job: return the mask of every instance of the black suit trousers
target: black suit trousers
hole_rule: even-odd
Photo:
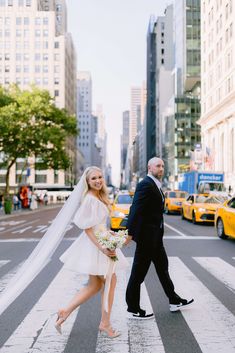
[[[168,269],[168,260],[166,252],[163,244],[164,243],[160,242],[151,246],[146,247],[142,244],[137,244],[133,262],[132,270],[128,284],[126,294],[126,300],[128,307],[128,311],[138,311],[140,308],[140,293],[141,285],[144,281],[146,275],[152,261],[154,265],[158,276],[165,293],[169,299],[169,300],[175,297],[174,286],[169,274]]]

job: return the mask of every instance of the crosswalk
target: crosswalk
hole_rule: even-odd
[[[54,328],[55,314],[57,309],[69,301],[73,296],[87,281],[87,276],[82,276],[67,270],[62,267],[52,280],[37,302],[32,306],[23,320],[2,344],[0,353],[30,353],[37,352],[60,353],[64,352],[74,326],[79,309],[72,314],[63,326],[63,335],[58,335]],[[189,299],[193,295],[196,299],[194,305],[187,309],[182,310],[181,314],[186,323],[189,330],[203,353],[235,353],[235,308],[231,311],[231,305],[227,306],[216,295],[213,290],[179,257],[169,257],[171,275],[177,291]],[[157,318],[150,320],[141,321],[126,319],[125,291],[133,258],[129,258],[130,266],[126,273],[118,273],[118,279],[115,300],[112,315],[112,322],[114,327],[121,331],[121,335],[114,339],[109,339],[97,333],[96,351],[90,353],[166,353],[164,342]],[[235,263],[232,257],[230,263],[218,257],[193,257],[192,260],[204,271],[225,287],[231,294],[231,301],[235,302]],[[143,283],[141,291],[141,306],[149,311],[154,311],[147,288]],[[18,265],[0,278],[0,292],[6,286],[21,264]],[[0,265],[1,270],[10,263],[10,260],[1,260]],[[191,353],[190,348],[187,353]],[[20,298],[16,299],[20,302]]]

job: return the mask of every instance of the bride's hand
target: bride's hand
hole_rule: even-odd
[[[107,256],[112,257],[116,256],[116,251],[114,250],[112,250],[102,247],[101,251]]]

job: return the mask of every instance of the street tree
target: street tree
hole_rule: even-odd
[[[49,168],[66,170],[70,166],[71,162],[66,147],[66,143],[67,139],[78,134],[75,116],[71,116],[65,109],[61,109],[56,106],[48,91],[32,86],[31,89],[22,91],[16,86],[11,86],[8,90],[0,89],[0,141],[1,165],[6,167],[6,184],[5,193],[9,195],[9,180],[10,170],[18,158],[22,158],[35,157],[40,163],[37,164],[37,169],[47,169]]]

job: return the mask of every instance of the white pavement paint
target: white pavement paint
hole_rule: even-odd
[[[1,260],[0,263],[0,268],[4,266],[5,265],[11,261],[9,260]]]
[[[168,235],[163,237],[165,238],[163,239],[169,239],[186,240],[220,240],[219,238],[212,236],[214,237],[208,236],[188,236],[182,237],[184,236],[178,236]]]
[[[182,314],[195,337],[203,353],[235,353],[235,317],[198,279],[184,264],[179,258],[171,257],[170,259],[170,265],[173,270],[171,275],[177,291],[183,297],[189,298],[194,297],[195,302],[189,309],[185,308],[181,310]]]
[[[63,335],[58,334],[54,327],[54,323],[56,319],[56,315],[50,316],[52,313],[56,313],[57,309],[66,305],[71,300],[75,293],[84,283],[87,279],[87,276],[79,276],[74,272],[66,270],[62,268],[38,301],[34,306],[29,313],[5,343],[1,349],[1,353],[20,353],[43,352],[58,353],[63,352],[76,317],[77,310],[71,315],[63,326]]]
[[[127,319],[126,314],[126,309],[125,294],[128,278],[129,280],[130,269],[129,267],[126,274],[124,277],[123,272],[117,273],[118,277],[114,303],[112,313],[112,323],[114,328],[121,332],[120,336],[114,339],[110,339],[99,334],[97,340],[96,353],[161,353],[165,352],[159,331],[155,319],[145,320],[144,321]],[[148,312],[153,312],[152,308],[145,285],[143,284],[141,288],[141,306],[147,309]],[[130,267],[132,263],[132,258],[129,258]]]
[[[5,289],[7,285],[19,269],[23,263],[24,261],[22,262],[5,275],[4,276],[0,278],[0,293]]]
[[[18,224],[18,225],[12,228],[8,228],[1,232],[1,234],[8,232],[11,232],[18,229],[18,228],[22,227],[22,224]],[[38,219],[28,222],[27,220],[27,223],[23,225],[23,226],[27,225],[32,224],[39,221],[39,219]],[[26,221],[21,221],[23,222],[15,222],[17,223],[21,223]]]
[[[172,230],[183,237],[187,237],[187,235],[179,231],[175,228],[172,226],[171,226],[165,222],[164,221],[164,226],[165,226]]]
[[[194,260],[198,262],[201,266],[209,272],[220,281],[233,292],[235,293],[235,267],[231,265],[223,260],[217,257],[193,257]]]

